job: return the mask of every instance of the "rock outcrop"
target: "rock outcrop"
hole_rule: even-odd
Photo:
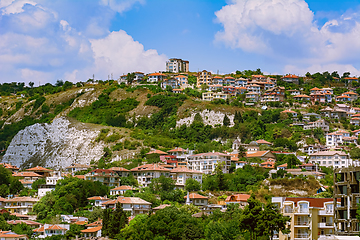
[[[91,160],[99,160],[103,154],[104,143],[93,143],[100,131],[89,128],[84,124],[80,123],[71,123],[66,117],[56,118],[51,124],[36,124],[27,127],[23,130],[19,131],[12,140],[5,154],[2,159],[2,162],[7,162],[22,168],[32,167],[38,165],[55,169],[63,169],[72,163],[89,164]]]
[[[213,127],[216,125],[223,125],[223,121],[225,114],[225,113],[220,112],[216,112],[212,110],[211,111],[207,110],[203,110],[202,112],[199,112],[203,120],[203,123],[206,125],[212,125]],[[177,121],[176,126],[178,127],[184,124],[186,124],[188,127],[194,120],[194,118],[197,113],[198,112],[192,112],[190,117],[184,118]],[[234,115],[232,114],[227,114],[228,117],[230,121],[230,126],[228,127],[232,127],[234,124],[233,119],[234,121]]]

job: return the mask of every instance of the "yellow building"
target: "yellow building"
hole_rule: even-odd
[[[274,239],[285,240],[311,240],[318,239],[325,236],[334,235],[334,202],[332,198],[313,198],[291,197],[273,197],[272,201],[280,210],[283,215],[291,218],[287,225],[291,232],[290,234],[274,233]]]
[[[209,72],[205,70],[201,71],[203,72],[198,72],[197,77],[197,85],[195,85],[199,88],[203,85],[208,85],[212,84],[212,76],[211,72]]]
[[[27,214],[30,212],[32,212],[33,206],[35,203],[39,201],[39,199],[30,197],[14,197],[16,198],[8,199],[7,199],[4,201],[6,205],[5,204],[5,209],[9,211],[11,213],[18,213],[26,215]]]

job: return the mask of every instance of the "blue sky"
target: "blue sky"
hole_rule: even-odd
[[[348,0],[339,1],[331,0],[235,0],[231,1],[181,0],[37,0],[0,0],[0,82],[27,82],[54,83],[58,79],[77,81],[85,81],[94,74],[96,79],[107,79],[112,73],[114,79],[127,72],[142,71],[146,73],[165,70],[165,61],[169,58],[174,57],[190,60],[190,71],[206,70],[223,73],[233,72],[239,70],[261,68],[265,73],[282,74],[290,73],[303,75],[307,72],[337,71],[341,73],[348,70],[355,76],[360,76],[360,65],[359,61],[360,47],[360,1]]]

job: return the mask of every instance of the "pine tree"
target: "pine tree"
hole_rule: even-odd
[[[241,112],[235,111],[234,122],[236,124],[243,123],[243,121],[242,117]]]
[[[203,123],[203,120],[200,114],[199,113],[196,113],[195,117],[194,115],[194,121],[200,122]]]
[[[230,120],[226,114],[225,115],[223,121],[223,125],[226,126],[226,127],[230,125]]]

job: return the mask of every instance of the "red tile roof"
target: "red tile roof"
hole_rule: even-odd
[[[43,176],[38,174],[34,172],[16,172],[18,173],[13,173],[12,176],[17,177],[43,177]]]
[[[53,170],[45,168],[40,166],[38,166],[31,168],[25,170],[27,171],[31,171],[46,172],[52,172]]]
[[[83,233],[92,233],[100,231],[102,228],[102,226],[96,226],[98,227],[94,227],[83,230],[80,231]]]
[[[50,226],[46,229],[44,230],[68,230],[65,228],[61,227],[57,225],[52,225]]]
[[[153,151],[152,151],[146,154],[155,154],[165,155],[169,154],[160,150],[155,150]]]
[[[300,201],[308,201],[310,207],[315,207],[320,208],[324,207],[324,203],[329,202],[333,202],[333,198],[316,198],[298,197],[287,197],[286,196],[285,201],[289,201],[293,202],[297,204]]]
[[[116,190],[114,191],[119,190],[133,190],[135,189],[131,186],[121,186],[111,189],[109,190],[111,191],[113,191]]]
[[[225,202],[247,202],[247,201],[250,197],[252,195],[246,194],[234,194],[236,195],[231,195],[226,198]]]
[[[189,196],[190,199],[208,199],[208,197],[203,196],[197,193],[190,193]],[[185,200],[187,197],[188,196],[184,196]]]
[[[298,76],[290,74],[291,75],[287,75],[281,78],[300,78]]]
[[[122,167],[113,167],[109,168],[109,170],[116,171],[128,172],[131,171],[127,169]]]
[[[132,169],[130,170],[133,171],[168,171],[169,173],[170,169],[168,169],[158,165],[159,164],[144,164],[146,165],[139,166]]]

